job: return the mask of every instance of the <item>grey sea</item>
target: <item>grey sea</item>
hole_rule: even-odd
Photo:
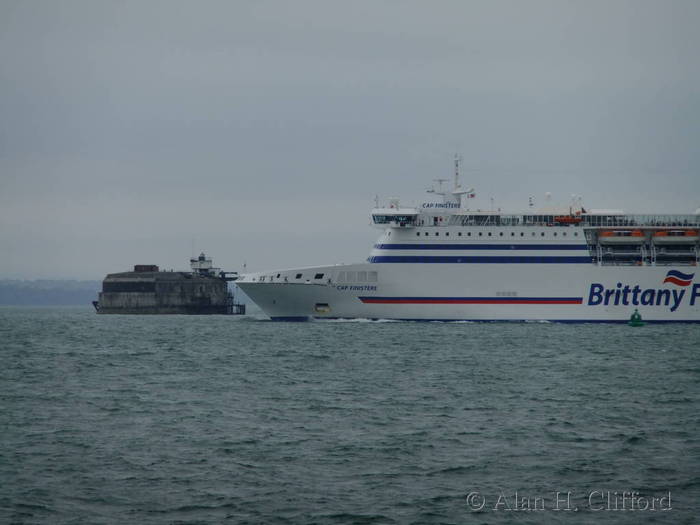
[[[99,316],[87,308],[0,308],[0,523],[67,523],[254,523],[327,524],[388,523],[698,523],[700,513],[700,327],[691,325],[600,325],[349,322],[274,323],[251,316]]]

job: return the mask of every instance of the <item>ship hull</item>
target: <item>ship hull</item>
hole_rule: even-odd
[[[700,285],[692,281],[681,285],[667,281],[669,269],[694,274],[695,267],[649,266],[603,266],[589,264],[456,264],[365,263],[353,265],[324,266],[245,275],[236,283],[271,318],[277,320],[297,320],[347,318],[456,321],[534,321],[581,322],[627,322],[636,308],[646,322],[700,322]],[[376,272],[376,282],[339,282],[338,278],[351,272],[357,274]],[[301,271],[307,279],[294,279]],[[323,274],[322,280],[312,277]]]

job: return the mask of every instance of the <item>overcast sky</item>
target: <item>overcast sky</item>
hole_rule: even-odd
[[[375,194],[419,201],[434,177],[451,177],[454,152],[464,156],[464,173],[486,207],[492,195],[498,207],[525,209],[529,194],[540,204],[545,191],[564,204],[572,193],[583,195],[587,207],[678,213],[692,213],[700,204],[700,1],[395,1],[80,1],[0,1],[0,278],[63,278],[96,279],[139,263],[185,270],[194,244],[227,270],[252,270],[364,260],[378,232],[369,227],[368,215]]]

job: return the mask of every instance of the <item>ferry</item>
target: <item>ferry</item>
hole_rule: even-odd
[[[371,211],[372,224],[382,230],[365,263],[307,267],[241,274],[235,283],[273,320],[374,319],[429,321],[494,321],[627,322],[636,309],[646,322],[700,322],[700,278],[698,274],[700,209],[692,214],[627,214],[620,210],[586,210],[578,197],[566,210],[547,209],[514,214],[491,210],[471,209],[475,190],[460,186],[459,162],[456,158],[453,190],[430,189],[431,198],[415,206],[404,206],[397,198]]]

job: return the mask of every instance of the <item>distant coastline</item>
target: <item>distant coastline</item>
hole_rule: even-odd
[[[92,307],[92,301],[96,300],[102,288],[102,281],[92,280],[49,280],[43,279],[29,280],[0,279],[0,306],[74,306],[79,305]],[[243,292],[237,289],[235,292],[237,301],[249,304],[250,302]]]
[[[55,306],[90,305],[97,297],[102,285],[101,281],[88,280],[84,281],[74,280],[18,280],[0,279],[0,305],[7,306]]]

